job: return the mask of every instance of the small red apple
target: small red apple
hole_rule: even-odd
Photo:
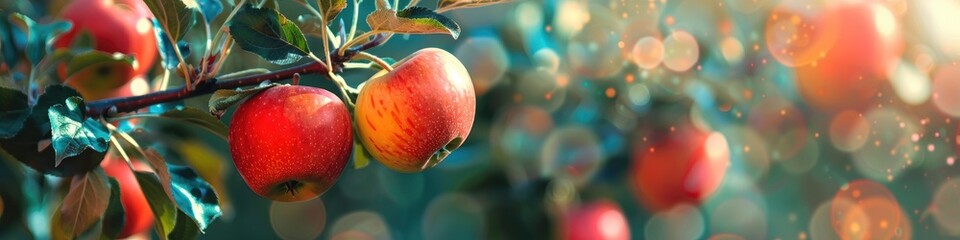
[[[691,125],[685,125],[667,133],[651,137],[653,145],[649,146],[640,145],[634,148],[633,157],[633,166],[631,170],[631,182],[637,196],[647,208],[654,211],[668,209],[680,203],[697,204],[711,195],[718,189],[730,162],[730,155],[726,138],[719,132],[704,132]]]
[[[581,206],[567,213],[564,219],[564,233],[561,239],[572,240],[623,240],[630,239],[630,230],[626,219],[622,211],[616,203],[608,201],[601,201]]]
[[[124,159],[115,157],[108,155],[106,159],[101,162],[101,166],[107,175],[116,179],[119,185],[121,202],[125,215],[125,223],[117,238],[125,238],[148,230],[152,225],[154,221],[154,216],[148,202],[139,185],[132,171],[127,164]],[[148,165],[140,161],[132,161],[134,168],[139,171],[147,171],[152,172],[152,168]]]
[[[359,95],[356,106],[356,119],[359,133],[363,144],[373,157],[389,168],[401,172],[419,172],[438,164],[452,151],[458,148],[470,133],[475,116],[476,100],[474,89],[468,72],[459,60],[451,54],[441,49],[427,48],[416,52],[393,65],[395,70],[388,72],[382,71],[366,82]]]
[[[55,41],[55,48],[67,48],[81,32],[88,32],[94,40],[94,50],[110,53],[120,53],[134,56],[137,62],[133,68],[103,68],[98,71],[113,71],[122,77],[110,78],[109,83],[90,83],[90,81],[105,81],[92,77],[70,81],[72,86],[95,85],[109,85],[115,88],[124,85],[135,77],[145,74],[151,67],[158,54],[156,39],[151,21],[152,15],[148,7],[141,0],[74,0],[62,10],[61,17],[73,23],[73,28]]]
[[[258,195],[277,201],[289,202],[310,200],[319,196],[334,184],[345,167],[352,151],[353,143],[353,131],[350,115],[344,103],[333,94],[324,89],[302,86],[277,86],[258,93],[239,106],[235,112],[229,130],[229,142],[231,154],[237,169],[249,187]]]

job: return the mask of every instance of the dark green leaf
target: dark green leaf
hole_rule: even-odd
[[[323,16],[327,24],[331,23],[337,16],[341,11],[347,7],[347,0],[316,0],[320,8],[319,11]]]
[[[6,88],[0,88],[0,102],[4,103],[0,105],[0,138],[10,138],[17,134],[22,128],[25,122],[30,115],[30,107],[27,101],[27,95],[18,90]]]
[[[216,116],[220,117],[232,106],[255,94],[272,87],[280,85],[276,83],[272,83],[268,84],[262,84],[256,87],[246,89],[226,90],[218,90],[212,94],[208,104],[210,113]]]
[[[74,57],[68,62],[65,75],[70,76],[89,67],[100,66],[106,64],[116,64],[129,66],[134,64],[134,57],[116,53],[111,54],[109,53],[98,51],[88,51]]]
[[[198,228],[196,223],[188,216],[181,210],[176,217],[176,223],[174,228],[168,235],[168,239],[197,239],[201,232]]]
[[[223,6],[219,0],[196,0],[198,4],[200,11],[203,15],[207,23],[211,23],[223,10]]]
[[[409,34],[450,34],[454,39],[458,38],[460,31],[459,25],[452,20],[431,10],[421,7],[411,7],[397,12],[390,10],[377,10],[370,14],[366,20],[372,31],[382,31]]]
[[[146,172],[135,171],[134,174],[140,186],[155,217],[155,223],[154,228],[157,233],[162,239],[166,239],[166,236],[173,231],[175,224],[177,211],[176,207],[167,194],[156,175],[152,173]]]
[[[84,117],[85,106],[82,99],[78,97],[71,97],[66,100],[64,104],[55,105],[48,109],[52,133],[52,145],[56,153],[55,166],[58,166],[66,158],[80,155],[80,153],[89,149],[99,152],[105,152],[109,146],[110,136],[108,129],[98,121]]]
[[[200,8],[194,0],[144,0],[144,2],[159,22],[162,27],[169,35],[173,41],[180,41],[184,36],[195,23],[196,8]]]
[[[295,62],[311,53],[304,36],[296,25],[274,9],[256,8],[251,4],[245,4],[228,24],[230,31],[237,43],[242,49],[255,53],[271,63],[282,65]]]
[[[105,153],[94,151],[83,151],[79,156],[67,158],[56,166],[56,154],[51,144],[51,128],[48,108],[57,104],[64,104],[67,98],[79,96],[77,92],[67,87],[60,85],[54,85],[46,88],[45,92],[39,97],[22,129],[16,136],[6,139],[0,139],[0,147],[16,159],[41,173],[67,177],[84,173],[98,167],[99,163],[104,157]]]
[[[101,239],[116,239],[118,235],[123,228],[125,223],[125,212],[122,205],[120,195],[120,187],[118,181],[112,177],[108,177],[110,185],[110,194],[109,203],[103,215],[103,222],[101,232]]]
[[[439,12],[443,12],[456,9],[465,8],[472,8],[485,6],[494,4],[510,2],[510,0],[438,0],[437,11]]]
[[[157,40],[159,54],[161,58],[161,66],[167,69],[175,69],[179,64],[179,59],[176,54],[174,47],[178,48],[182,57],[186,58],[191,51],[187,42],[181,41],[175,46],[161,26],[158,20],[154,19],[153,24],[154,34]]]
[[[16,29],[12,26],[10,22],[6,21],[0,21],[0,49],[2,49],[2,58],[3,62],[7,64],[9,68],[14,70],[19,60],[20,49],[17,48],[14,43],[16,34],[14,32]],[[0,20],[4,19],[8,19],[10,14],[8,12],[0,10]]]
[[[44,24],[37,23],[28,17],[19,13],[11,14],[10,20],[18,25],[27,33],[27,43],[26,47],[27,57],[35,67],[44,57],[50,49],[51,44],[56,37],[69,30],[72,26],[71,22],[61,21],[55,21],[50,23]]]
[[[46,135],[50,130],[48,109],[53,106],[59,104],[64,104],[68,98],[75,97],[79,97],[80,95],[77,91],[64,85],[51,85],[45,89],[44,93],[38,98],[37,103],[32,107],[31,120],[36,123],[40,131],[39,135]]]
[[[69,191],[65,197],[60,208],[61,217],[60,222],[60,226],[69,237],[76,237],[91,227],[100,220],[101,216],[106,210],[109,204],[111,191],[107,183],[107,179],[103,171],[98,169],[81,175],[74,176],[71,182]]]
[[[171,178],[171,185],[173,192],[174,199],[181,210],[195,222],[200,231],[204,230],[216,219],[222,215],[217,196],[210,184],[205,181],[194,171],[188,167],[171,164],[167,163]]]

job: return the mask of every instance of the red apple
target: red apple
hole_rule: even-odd
[[[310,200],[319,196],[334,184],[346,165],[352,151],[353,143],[353,131],[350,115],[344,103],[333,94],[324,89],[302,86],[277,86],[258,93],[239,106],[235,112],[229,130],[229,142],[231,153],[237,169],[249,187],[258,195],[277,201],[289,202]]]
[[[98,75],[117,75],[117,77],[112,77],[107,81],[96,77],[90,76],[79,79],[70,80],[68,85],[78,88],[89,85],[117,88],[127,83],[135,77],[145,74],[151,67],[158,54],[156,41],[151,20],[152,15],[148,7],[140,0],[74,0],[62,10],[61,17],[73,23],[73,28],[55,41],[55,48],[68,48],[81,32],[88,32],[93,39],[95,50],[110,53],[120,53],[134,56],[138,63],[132,68],[128,67],[118,68],[100,68]]]
[[[428,48],[416,52],[395,64],[393,71],[387,72],[382,71],[366,82],[359,95],[356,106],[356,120],[362,143],[375,159],[391,169],[402,172],[419,172],[438,164],[451,152],[459,147],[470,133],[475,116],[476,100],[474,89],[468,72],[459,60],[451,54],[441,49]]]
[[[152,225],[154,221],[154,216],[145,196],[142,191],[132,171],[127,164],[124,159],[115,157],[108,155],[106,159],[101,162],[101,166],[107,175],[116,179],[119,185],[121,202],[125,213],[125,223],[117,238],[125,238],[135,234],[143,232],[149,229]],[[132,161],[134,168],[139,171],[148,171],[152,172],[152,168],[148,165],[140,161]]]
[[[600,201],[579,207],[567,213],[564,220],[564,233],[562,239],[571,240],[623,240],[630,239],[630,232],[627,220],[619,207],[616,203],[608,201]]]
[[[829,49],[816,52],[821,57],[808,65],[796,68],[798,87],[804,98],[816,109],[830,111],[838,111],[850,108],[862,109],[874,103],[878,91],[882,90],[888,78],[887,74],[891,68],[895,67],[903,51],[903,41],[900,27],[894,14],[888,9],[883,1],[864,1],[844,2],[840,1],[826,8],[823,14],[823,24],[834,26],[837,31],[835,41]]]
[[[725,174],[730,162],[730,156],[726,138],[718,132],[708,133],[695,128],[691,124],[663,134],[649,137],[653,145],[640,145],[634,148],[631,182],[637,196],[647,208],[654,211],[668,209],[680,203],[698,204],[717,190]]]

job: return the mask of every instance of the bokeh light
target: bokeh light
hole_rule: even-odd
[[[365,211],[357,211],[339,217],[333,224],[328,232],[331,239],[343,240],[354,239],[374,239],[381,240],[392,239],[390,230],[386,224],[382,216],[376,213]]]
[[[664,58],[664,45],[659,39],[651,37],[644,37],[635,42],[637,43],[632,47],[632,58],[635,63],[638,66],[644,69],[652,69],[658,66]]]
[[[929,210],[937,224],[941,229],[945,230],[948,235],[955,236],[960,236],[960,207],[957,203],[960,199],[960,179],[954,178],[941,183],[934,194],[928,210]]]
[[[324,229],[326,225],[327,217],[325,207],[323,202],[320,198],[308,201],[291,203],[281,202],[272,202],[270,209],[270,221],[271,225],[278,236],[284,239],[310,239],[317,238]]]
[[[557,177],[571,179],[577,184],[582,184],[588,181],[597,171],[604,162],[605,158],[604,153],[597,136],[591,129],[580,127],[569,127],[554,130],[547,138],[541,151],[540,168],[544,171],[540,174],[545,177]]]
[[[463,41],[459,47],[454,51],[454,55],[466,66],[474,85],[477,94],[482,95],[499,82],[510,66],[510,62],[505,48],[499,39],[490,37],[475,37]]]
[[[697,208],[686,204],[680,204],[666,211],[663,211],[651,217],[647,222],[644,229],[644,238],[649,239],[698,239],[702,237],[705,231],[706,226],[703,215]]]
[[[485,217],[482,204],[472,197],[464,194],[452,193],[435,198],[427,207],[423,215],[422,224],[422,228],[424,239],[484,239],[484,230]]]
[[[663,45],[664,50],[663,61],[664,66],[671,70],[678,72],[685,72],[695,65],[699,59],[699,48],[697,40],[689,33],[685,31],[676,31],[665,38]]]
[[[461,146],[436,167],[415,173],[395,172],[374,159],[364,167],[355,167],[352,157],[333,187],[314,200],[294,203],[273,202],[255,195],[233,169],[230,160],[193,159],[178,147],[200,142],[228,157],[228,142],[182,124],[158,124],[157,116],[121,122],[118,128],[174,163],[204,163],[193,167],[204,177],[221,174],[210,183],[230,190],[221,194],[234,210],[206,228],[200,238],[221,239],[535,239],[943,239],[960,238],[960,32],[960,0],[731,0],[707,1],[630,0],[549,0],[541,1],[508,1],[483,7],[442,10],[429,16],[459,23],[459,30],[440,34],[392,34],[384,46],[363,51],[393,62],[427,46],[451,52],[467,69],[476,94],[475,106],[441,106],[423,101],[422,107],[474,107],[473,127]],[[7,138],[0,143],[0,239],[48,239],[53,225],[46,221],[59,204],[68,178],[45,176],[21,166],[7,167]],[[28,73],[39,68],[26,59],[11,63],[10,58],[27,56],[30,34],[0,17],[0,87],[41,81]],[[272,64],[235,45],[217,78],[242,70],[277,70],[310,63],[307,59],[285,66]],[[59,19],[57,4],[68,0],[0,2],[3,17],[17,11],[45,25]],[[151,71],[115,89],[115,94],[140,95],[159,88],[165,69],[154,65]],[[380,69],[362,69],[369,61],[357,58],[333,70],[356,87]],[[184,61],[197,63],[205,49],[202,20],[182,40],[193,48]],[[209,109],[209,98],[205,95],[151,107],[147,115],[176,106]],[[328,24],[337,39],[352,28],[353,3]],[[317,74],[304,73],[298,84],[322,88],[339,95],[336,84]],[[277,10],[291,20],[308,13],[298,1],[276,1]],[[314,56],[324,59],[321,28],[303,32]],[[375,0],[359,3],[357,34],[371,31],[363,17],[377,9]],[[169,71],[170,89],[180,88],[184,81],[179,71]],[[228,5],[210,28],[215,31],[233,7]],[[10,109],[0,102],[0,129]],[[436,10],[436,4],[420,2],[416,6]],[[232,109],[220,121],[231,123]],[[442,1],[462,5],[468,1]],[[449,118],[423,115],[423,119]],[[139,155],[133,146],[127,154]]]

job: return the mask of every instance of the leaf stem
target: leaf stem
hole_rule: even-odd
[[[367,40],[367,38],[379,33],[378,31],[371,31],[363,33],[355,38],[349,39],[351,40],[339,48],[337,55],[342,56],[344,56],[346,51],[347,50],[354,45],[358,44],[359,42]]]
[[[365,52],[361,51],[363,52],[358,52],[358,54],[354,57],[359,59],[368,60],[378,65],[382,68],[388,71],[393,71],[393,67],[388,63],[382,59],[375,55]]]
[[[353,0],[354,4],[353,11],[353,16],[351,25],[349,33],[347,39],[347,41],[352,41],[354,38],[356,31],[356,27],[358,22],[359,14],[360,3],[362,3],[362,0]]]

